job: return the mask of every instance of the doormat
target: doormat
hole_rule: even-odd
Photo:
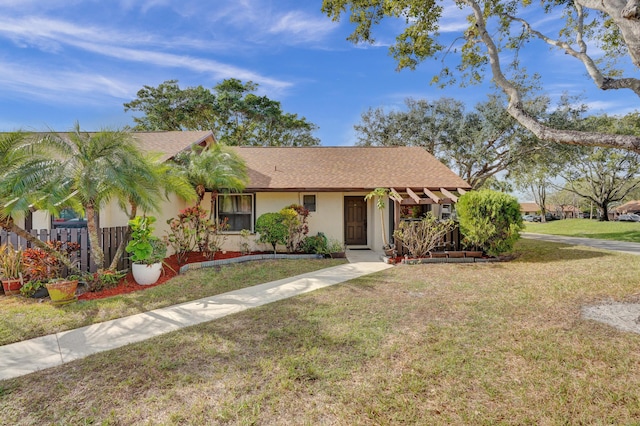
[[[371,249],[369,248],[348,248],[348,250],[355,251],[368,251]]]

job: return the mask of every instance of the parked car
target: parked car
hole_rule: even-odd
[[[529,222],[540,222],[541,220],[540,216],[528,214],[523,216],[523,220]]]
[[[627,214],[623,214],[619,216],[618,216],[617,220],[619,221],[636,222],[640,222],[640,215],[631,213]]]

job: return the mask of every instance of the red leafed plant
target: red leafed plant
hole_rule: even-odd
[[[50,253],[40,248],[28,248],[23,251],[23,260],[25,271],[24,275],[28,281],[46,281],[60,277],[63,265],[57,258]],[[69,242],[53,241],[49,241],[45,243],[53,250],[69,255],[74,252],[77,252],[80,248],[80,244]]]

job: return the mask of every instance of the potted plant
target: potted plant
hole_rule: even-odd
[[[75,275],[71,275],[66,278],[55,278],[46,283],[45,285],[50,297],[52,304],[57,305],[62,305],[75,302],[78,299],[76,294],[77,286],[78,288],[79,277]]]
[[[3,244],[0,248],[0,277],[2,281],[3,288],[6,295],[12,295],[19,294],[21,288],[23,284],[23,267],[22,250],[15,250],[11,244]]]
[[[20,290],[21,295],[25,297],[32,298],[43,298],[49,296],[48,290],[46,288],[46,283],[42,281],[36,280],[29,280],[23,284]]]
[[[341,241],[332,238],[328,240],[326,248],[326,253],[332,258],[346,258],[346,251],[345,246]]]
[[[64,266],[58,258],[50,253],[38,247],[26,248],[23,253],[24,275],[28,281],[28,285],[24,292],[25,296],[34,296],[37,291],[43,291],[41,287],[45,287],[50,297],[53,304],[60,305],[77,301],[76,291],[78,286],[78,280],[76,275],[70,275],[65,278],[62,276],[64,271]],[[54,250],[68,256],[80,249],[79,243],[58,241],[49,241],[45,243]],[[39,293],[39,296],[45,297],[45,293]]]
[[[140,285],[150,285],[156,283],[162,272],[163,261],[166,255],[167,249],[166,244],[159,238],[152,235],[154,229],[152,225],[156,219],[152,216],[137,216],[128,222],[132,230],[131,239],[126,247],[126,251],[131,254],[132,268],[133,279]]]

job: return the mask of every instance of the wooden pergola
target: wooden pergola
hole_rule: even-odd
[[[389,196],[396,204],[396,209],[401,205],[411,205],[434,204],[452,204],[457,202],[459,197],[445,188],[439,188],[438,191],[445,197],[441,197],[432,190],[423,187],[423,193],[426,197],[419,196],[415,191],[410,188],[406,188],[405,191],[409,197],[404,199],[395,188],[390,188]],[[467,191],[461,188],[454,189],[461,195],[465,194]]]
[[[457,203],[459,197],[467,192],[467,190],[460,188],[451,189],[441,188],[431,190],[427,188],[422,188],[422,196],[414,190],[410,188],[404,188],[408,197],[404,197],[394,188],[390,188],[389,197],[394,203],[394,229],[398,229],[401,218],[401,206],[410,206],[436,204],[442,205],[447,204],[453,204]],[[402,247],[397,247],[398,251],[402,254]],[[454,194],[452,191],[456,191],[459,195]],[[456,245],[460,242],[458,241]]]

